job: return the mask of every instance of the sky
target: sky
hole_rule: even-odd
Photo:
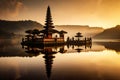
[[[0,19],[9,20],[32,20],[42,23],[40,24],[44,24],[45,19],[46,15],[46,11],[48,4],[51,8],[52,16],[53,17],[54,25],[89,25],[93,27],[99,26],[98,27],[108,28],[113,27],[119,24],[120,24],[120,0],[0,0]]]

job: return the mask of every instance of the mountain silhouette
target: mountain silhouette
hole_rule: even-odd
[[[110,28],[105,30],[101,33],[100,33],[93,37],[96,39],[120,39],[120,25],[115,26],[117,27]]]
[[[28,20],[22,21],[12,21],[0,20],[0,37],[1,39],[6,38],[12,38],[19,35],[20,37],[20,35],[25,33],[26,30],[31,29],[42,29],[42,25],[39,23],[35,21]]]
[[[85,36],[93,37],[94,36],[97,34],[98,34],[104,31],[105,30],[101,27],[91,27],[87,25],[56,25],[56,27],[59,31],[59,29],[63,29],[68,32],[67,36],[74,36],[76,32],[80,32]]]
[[[35,28],[39,29],[42,28],[42,25],[39,23],[35,21],[30,20],[20,21],[12,21],[0,20],[0,30],[7,32],[8,32],[12,33],[10,32],[16,33],[20,33],[25,32],[25,30],[31,29],[35,29]]]
[[[43,28],[43,25],[35,21],[30,20],[18,21],[14,21],[0,20],[0,38],[8,38],[14,36],[13,34],[18,34],[22,35],[26,32],[24,31],[31,29],[29,30],[34,29],[39,29],[39,30]],[[59,30],[62,30],[60,29],[64,30],[68,32],[67,36],[74,36],[76,32],[80,32],[85,36],[89,36],[91,37],[103,31],[104,29],[100,27],[90,27],[87,25],[55,25],[55,28]]]

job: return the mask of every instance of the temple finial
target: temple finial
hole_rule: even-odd
[[[52,21],[51,10],[50,11],[50,6],[48,6],[46,16],[46,20],[45,27],[43,27],[47,29],[50,28],[54,28]]]
[[[48,9],[50,9],[50,6],[48,4]]]

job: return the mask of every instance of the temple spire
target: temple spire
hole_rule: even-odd
[[[46,19],[45,23],[46,21],[44,28],[49,29],[55,28],[54,27],[52,21],[51,10],[50,11],[50,6],[48,6],[46,15]]]
[[[52,29],[56,26],[53,26],[52,18],[51,13],[50,6],[48,6],[47,10],[45,23],[44,30],[38,31],[41,33],[43,33],[43,39],[49,39],[47,40],[43,40],[44,42],[48,41],[49,42],[53,41],[51,42],[56,43],[55,36],[53,39],[53,34],[56,33],[60,34],[61,37],[59,37],[63,40],[60,40],[62,42],[64,42],[64,37],[63,39],[64,36],[65,35],[61,32],[55,29]],[[59,43],[59,40],[56,41],[58,41]],[[59,39],[58,37],[57,39]]]

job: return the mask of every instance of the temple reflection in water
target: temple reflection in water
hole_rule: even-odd
[[[75,52],[79,53],[83,51],[86,51],[86,49],[91,49],[92,45],[93,44],[88,44],[90,45],[83,45],[85,46],[81,45],[67,45],[57,46],[47,47],[33,46],[26,46],[22,45],[23,49],[25,49],[25,52],[30,55],[35,54],[33,55],[38,55],[43,54],[44,56],[43,57],[45,61],[46,73],[48,79],[50,79],[50,78],[52,71],[52,66],[55,56],[55,54],[59,53],[64,54],[72,53]]]

